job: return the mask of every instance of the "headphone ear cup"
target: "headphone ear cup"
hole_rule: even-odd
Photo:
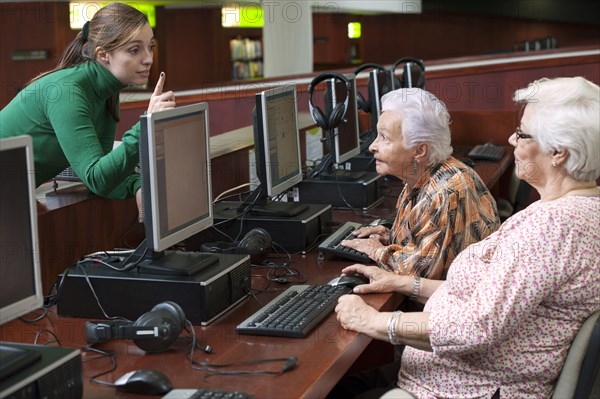
[[[319,107],[315,106],[313,106],[311,110],[313,118],[316,124],[323,129],[328,131],[330,128],[327,117],[326,117],[324,113]]]
[[[245,235],[239,243],[240,247],[245,249],[251,258],[251,262],[255,264],[260,263],[270,251],[272,246],[272,239],[269,233],[265,230],[261,228],[254,228]]]
[[[359,109],[367,113],[370,113],[370,105],[365,99],[363,95],[359,92],[356,93],[357,100],[357,104]]]
[[[338,103],[333,110],[330,116],[330,118],[329,125],[331,129],[338,127],[341,121],[345,115],[346,113],[346,108],[344,103]]]
[[[154,353],[163,351],[167,349],[174,343],[181,333],[181,323],[171,311],[162,306],[157,310],[150,311],[144,314],[134,322],[134,326],[139,327],[153,327],[158,328],[160,336],[153,339],[143,339],[133,340],[138,347],[148,353]]]
[[[165,301],[154,306],[152,311],[166,311],[170,313],[178,324],[180,332],[185,328],[186,318],[185,314],[181,307],[176,303],[172,301]]]

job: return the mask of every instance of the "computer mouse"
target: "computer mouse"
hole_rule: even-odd
[[[472,168],[476,167],[475,166],[475,161],[470,158],[466,157],[462,157],[464,158],[460,158],[459,160],[466,165],[471,167]]]
[[[164,394],[170,391],[173,387],[168,377],[160,371],[143,369],[145,370],[136,370],[127,373],[117,379],[114,384],[119,391],[150,395],[155,395]]]
[[[353,288],[358,285],[365,284],[369,283],[369,279],[362,275],[357,274],[353,275],[345,275],[337,277],[331,280],[327,285],[338,286],[346,286],[350,288]]]

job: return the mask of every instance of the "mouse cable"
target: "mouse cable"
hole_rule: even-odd
[[[52,331],[47,329],[44,329],[37,331],[34,340],[33,344],[36,345],[47,345],[51,343],[56,343],[59,345],[58,346],[62,347],[62,344],[59,339],[55,332]],[[38,343],[38,339],[45,333],[51,335],[54,339],[48,341],[43,344]]]
[[[297,364],[297,359],[294,355],[290,357],[261,359],[235,362],[218,364],[219,363],[214,363],[204,362],[196,360],[192,360],[192,368],[197,371],[210,372],[202,378],[206,382],[210,377],[222,375],[280,375],[295,368]],[[286,362],[280,370],[253,370],[249,369],[237,370],[218,370],[222,368],[244,366],[251,366],[266,363],[273,363],[276,362]]]
[[[193,360],[196,348],[202,350],[204,353],[209,354],[213,352],[212,347],[207,344],[206,346],[202,347],[199,341],[196,336],[194,328],[191,322],[186,319],[185,324],[184,331],[188,332],[188,337],[191,338],[191,344],[189,353],[188,358],[193,365]]]
[[[87,345],[82,348],[82,352],[94,352],[98,354],[97,356],[86,358],[83,362],[93,361],[99,359],[107,358],[108,357],[111,361],[111,365],[109,369],[100,372],[89,377],[89,381],[96,384],[111,387],[115,387],[115,384],[110,382],[98,379],[98,377],[108,374],[114,371],[117,367],[116,354],[114,351],[110,351],[102,350],[95,348],[89,345]]]

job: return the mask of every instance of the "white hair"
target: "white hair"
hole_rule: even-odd
[[[450,116],[443,102],[427,91],[417,88],[407,88],[396,90],[388,93],[382,97],[382,112],[399,112],[402,117],[402,132],[406,148],[412,148],[421,143],[427,143],[429,148],[426,164],[430,165],[446,161],[452,153],[449,122]]]
[[[600,87],[582,77],[549,79],[543,78],[532,82],[525,88],[516,91],[513,97],[514,102],[526,105],[531,113],[531,119],[527,127],[529,131],[525,132],[534,136],[544,154],[555,151],[568,150],[569,156],[564,166],[565,171],[576,180],[583,181],[597,180],[600,175]]]

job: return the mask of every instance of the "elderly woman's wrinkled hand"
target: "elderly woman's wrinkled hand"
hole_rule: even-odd
[[[371,259],[376,260],[375,252],[384,245],[381,242],[378,235],[373,237],[365,238],[357,238],[349,240],[343,240],[341,243],[342,245],[356,250],[364,253],[368,255]]]

